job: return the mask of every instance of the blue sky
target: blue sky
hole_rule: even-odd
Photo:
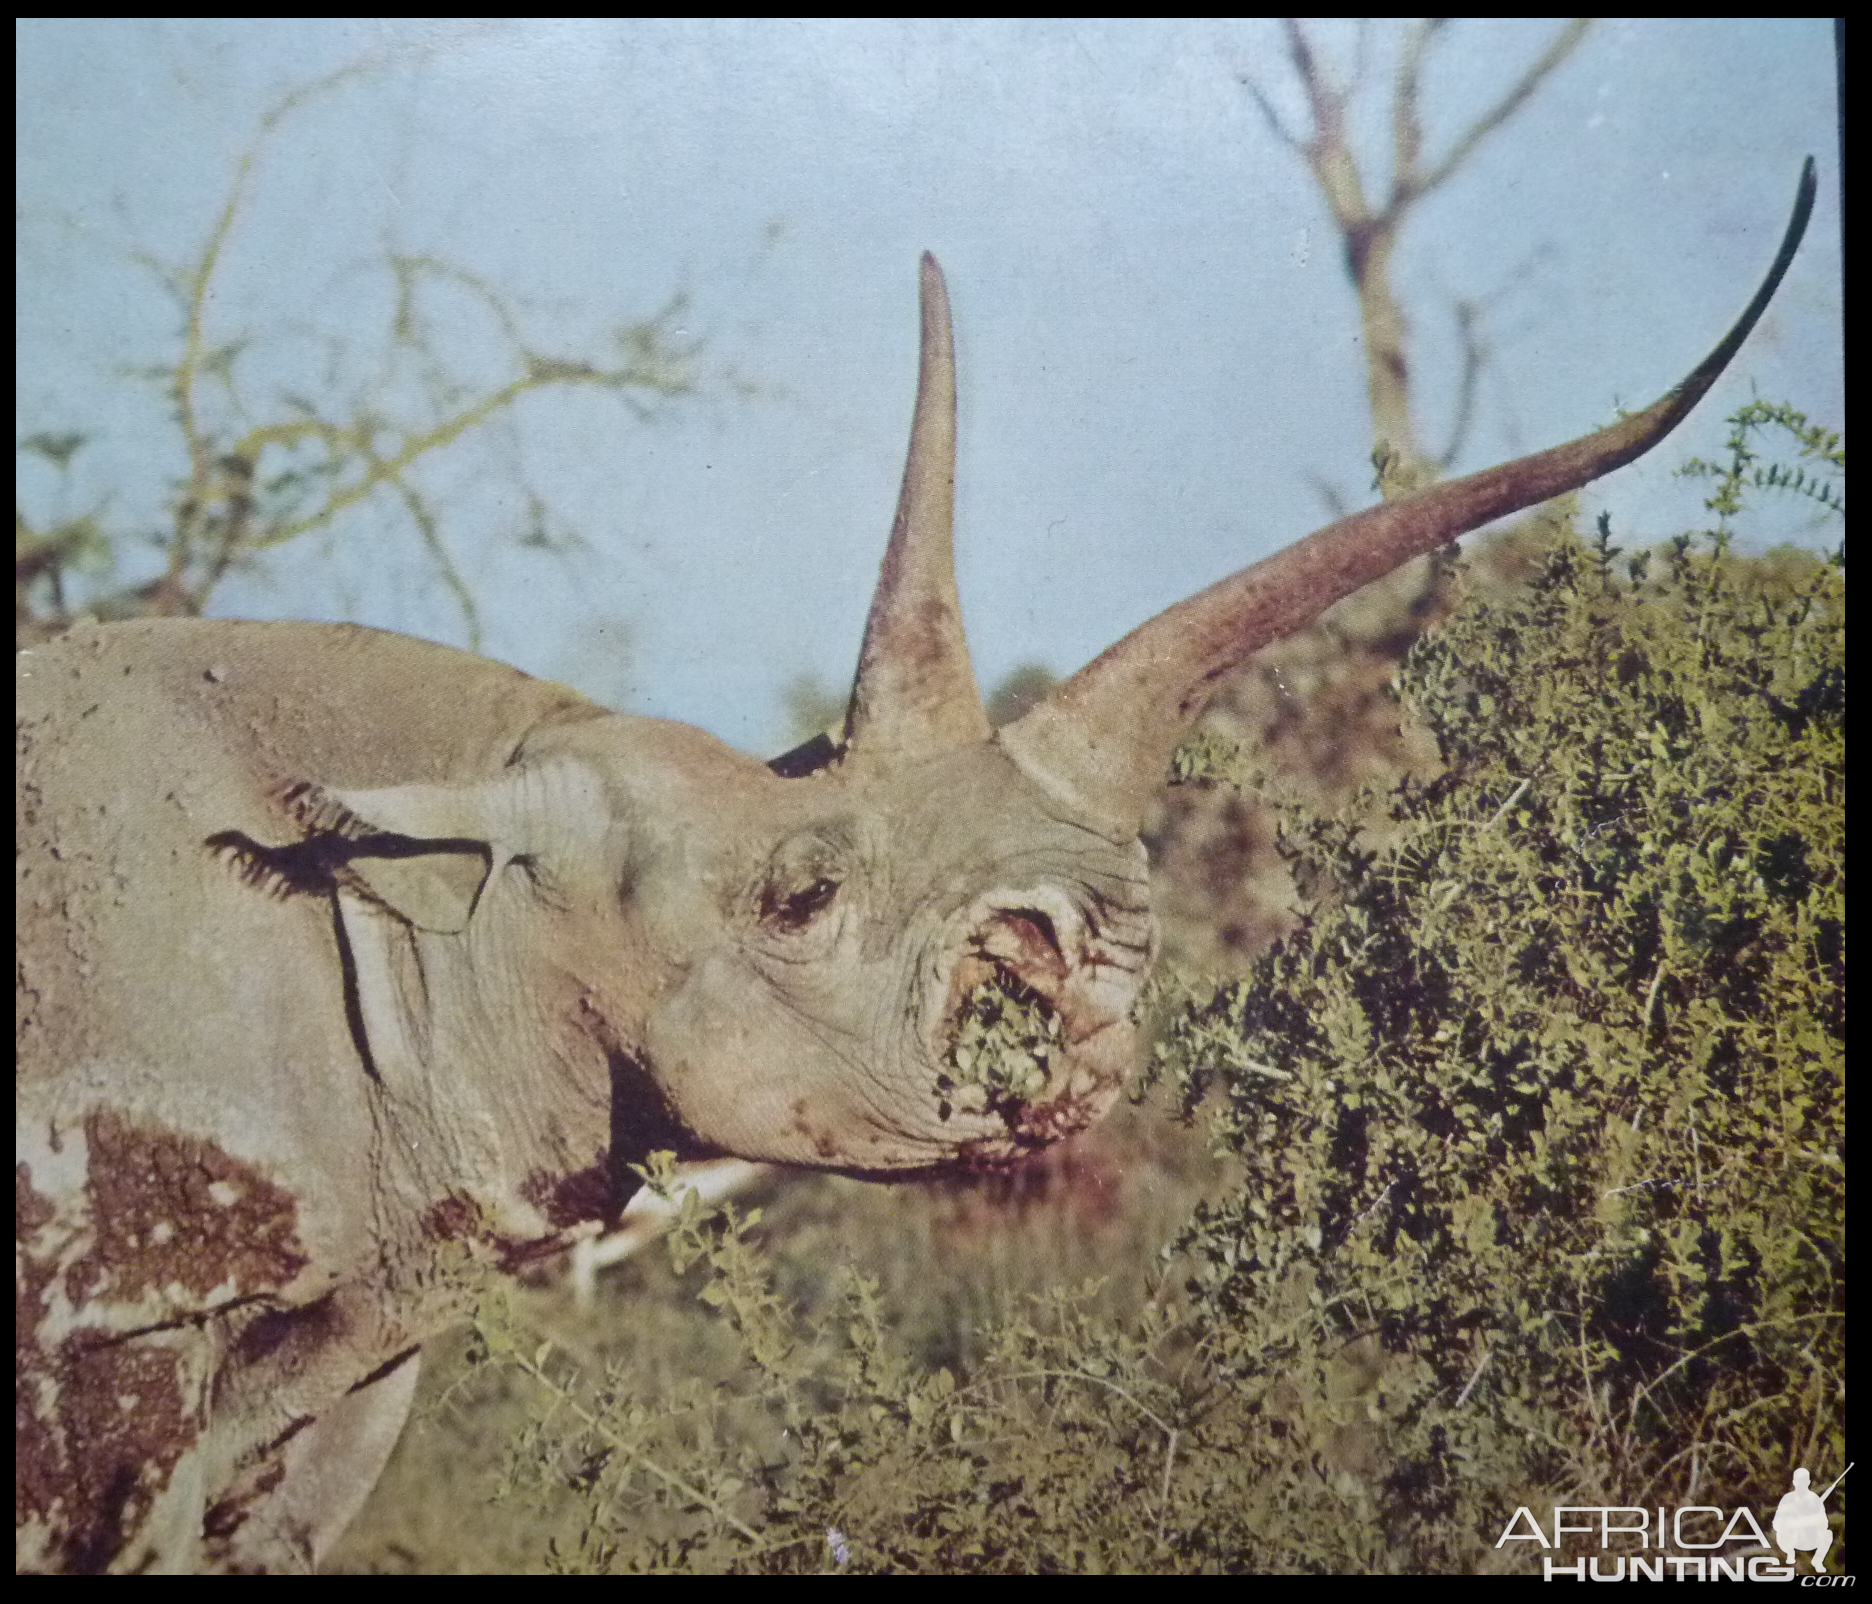
[[[338,342],[364,356],[390,305],[372,263],[391,250],[446,258],[512,297],[534,349],[576,355],[685,290],[684,334],[701,342],[705,392],[645,423],[598,394],[539,397],[432,480],[446,535],[483,608],[485,650],[639,712],[684,718],[758,752],[776,746],[787,679],[847,680],[895,497],[914,378],[916,257],[928,247],[945,263],[956,311],[961,368],[960,584],[983,683],[1030,659],[1069,671],[1147,615],[1327,520],[1320,485],[1362,503],[1371,474],[1356,308],[1318,192],[1239,87],[1251,75],[1297,126],[1294,74],[1270,25],[1220,22],[464,22],[32,19],[18,24],[19,432],[80,428],[93,435],[65,484],[23,459],[21,497],[36,517],[96,505],[132,528],[158,525],[182,464],[160,397],[124,372],[173,358],[174,310],[136,255],[179,263],[200,249],[263,115],[285,92],[353,62],[370,69],[285,118],[263,148],[209,308],[212,336],[252,335],[240,373],[258,409],[282,388],[314,385]],[[1603,487],[1631,539],[1658,538],[1696,519],[1698,495],[1669,468],[1719,446],[1723,416],[1756,390],[1843,428],[1835,66],[1827,22],[1721,19],[1602,22],[1521,113],[1414,217],[1396,261],[1427,434],[1441,438],[1455,390],[1454,298],[1487,298],[1491,362],[1463,468],[1573,436],[1672,384],[1723,331],[1769,258],[1805,154],[1821,163],[1821,200],[1802,258],[1725,383],[1665,449]],[[222,615],[344,617],[460,643],[461,618],[388,506],[221,592]],[[1514,78],[1557,25],[1520,20],[1455,24],[1426,76],[1427,143],[1433,154]],[[520,549],[516,467],[587,545],[567,559]],[[462,370],[493,372],[491,351],[469,317],[440,331]],[[1830,541],[1788,506],[1757,533]],[[1350,30],[1321,25],[1322,53],[1349,72]],[[1365,72],[1381,89],[1393,36],[1374,29]],[[1374,152],[1384,132],[1369,112],[1357,135]]]

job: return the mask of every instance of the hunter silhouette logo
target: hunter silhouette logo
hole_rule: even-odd
[[[1793,1486],[1778,1504],[1772,1523],[1775,1540],[1790,1565],[1798,1567],[1798,1552],[1810,1551],[1812,1569],[1819,1573],[1826,1573],[1825,1558],[1832,1545],[1833,1537],[1824,1506],[1827,1499],[1852,1468],[1850,1464],[1824,1493],[1816,1495],[1810,1489],[1810,1473],[1803,1467],[1793,1473]]]

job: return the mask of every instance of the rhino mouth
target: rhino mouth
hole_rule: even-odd
[[[972,955],[957,968],[963,978],[985,968],[984,976],[966,985],[953,1011],[948,1045],[937,1080],[939,1118],[948,1121],[956,1111],[975,1114],[991,1112],[1012,1123],[1015,1112],[1045,1097],[1054,1058],[1064,1051],[1059,1011],[1006,964]]]
[[[1113,1012],[1094,971],[1111,968],[1078,912],[1062,896],[1035,907],[1031,891],[1019,905],[976,906],[944,981],[945,1003],[937,1033],[935,1092],[937,1119],[961,1136],[953,1163],[964,1169],[1003,1168],[1098,1121],[1113,1102],[1129,1065],[1130,1025],[1127,1008]]]

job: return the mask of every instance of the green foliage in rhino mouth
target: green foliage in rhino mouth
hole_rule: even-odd
[[[997,963],[988,977],[965,992],[954,1014],[951,1038],[937,1081],[940,1117],[946,1121],[955,1112],[997,1112],[1012,1121],[1019,1108],[1043,1096],[1064,1045],[1059,1010],[1006,967]]]

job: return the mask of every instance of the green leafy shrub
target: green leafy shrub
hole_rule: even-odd
[[[626,1365],[599,1378],[490,1319],[480,1341],[542,1395],[517,1473],[576,1495],[580,1513],[555,1562],[579,1569],[1456,1571],[1525,1568],[1525,1555],[1492,1546],[1518,1504],[1751,1505],[1764,1521],[1800,1463],[1828,1481],[1844,1464],[1843,562],[1784,552],[1748,560],[1728,549],[1743,488],[1791,488],[1837,509],[1838,442],[1780,409],[1739,413],[1728,464],[1711,469],[1716,528],[1647,555],[1562,535],[1521,588],[1469,604],[1411,651],[1402,693],[1441,751],[1441,776],[1396,788],[1377,831],[1369,798],[1330,818],[1289,810],[1282,839],[1315,903],[1299,929],[1240,982],[1178,1002],[1158,1046],[1159,1078],[1212,1127],[1240,1178],[1164,1249],[1159,1277],[1124,1308],[1070,1287],[1004,1310],[952,1364],[930,1363],[874,1281],[847,1269],[803,1312],[755,1218],[684,1216],[672,1239],[676,1265],[734,1338],[718,1371],[655,1388]],[[1765,428],[1792,432],[1816,477],[1757,467],[1750,439]],[[983,1030],[1039,1040],[1034,1022],[983,1014]]]
[[[1229,1098],[1219,1128],[1247,1167],[1242,1189],[1189,1233],[1214,1362],[1244,1381],[1312,1373],[1335,1343],[1367,1342],[1376,1372],[1366,1408],[1381,1475],[1373,1515],[1414,1569],[1471,1568],[1517,1505],[1707,1503],[1771,1508],[1805,1459],[1843,1466],[1843,588],[1838,570],[1814,560],[1755,565],[1673,544],[1654,582],[1643,557],[1621,567],[1603,527],[1595,548],[1562,541],[1527,591],[1509,604],[1468,608],[1413,652],[1406,690],[1449,765],[1443,778],[1396,795],[1393,839],[1375,855],[1343,821],[1296,821],[1290,839],[1313,881],[1349,887],[1244,983],[1177,1024],[1171,1052],[1189,1087],[1219,1077]],[[1285,1382],[1288,1411],[1317,1444],[1348,1423],[1321,1388]]]

